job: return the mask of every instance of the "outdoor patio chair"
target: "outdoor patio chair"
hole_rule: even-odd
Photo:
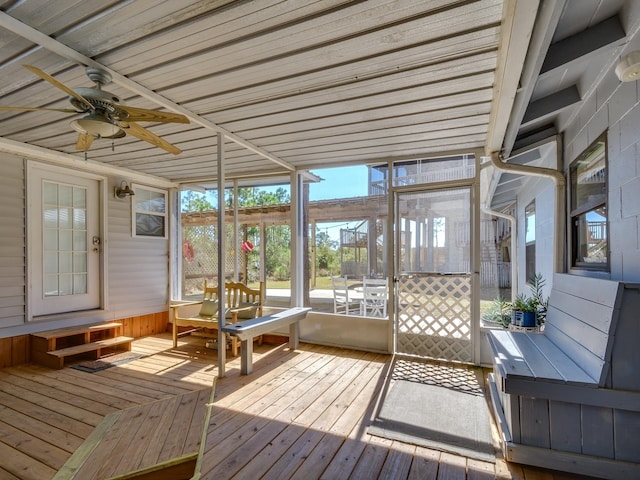
[[[346,277],[331,277],[331,281],[334,299],[334,313],[345,314],[354,314],[352,313],[360,314],[360,309],[359,300],[355,299],[350,299],[350,293],[349,291]]]
[[[362,316],[368,316],[386,318],[387,316],[388,289],[387,280],[385,279],[375,279],[364,277],[363,280],[363,298],[360,306]]]

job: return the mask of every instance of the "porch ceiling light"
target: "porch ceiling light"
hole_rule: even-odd
[[[623,82],[631,82],[640,79],[640,51],[636,50],[621,58],[616,67],[615,72],[619,79]]]

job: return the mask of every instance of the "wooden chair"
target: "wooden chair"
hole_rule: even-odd
[[[334,300],[334,313],[345,314],[350,314],[355,313],[359,314],[360,310],[360,305],[358,300],[349,299],[349,293],[346,277],[331,277]]]
[[[172,306],[173,340],[173,347],[177,349],[178,327],[191,327],[195,329],[204,329],[218,330],[218,311],[219,290],[217,286],[211,286],[205,281],[203,296],[203,302],[193,302]],[[263,285],[261,281],[258,289],[252,289],[239,282],[226,282],[224,298],[225,304],[225,323],[235,323],[239,321],[262,316],[263,294]],[[231,346],[233,356],[237,356],[240,343],[237,338],[228,336]],[[261,344],[262,336],[257,340]]]
[[[364,277],[363,280],[363,299],[360,306],[362,316],[368,316],[386,318],[387,316],[388,289],[387,280],[385,279],[375,279]]]

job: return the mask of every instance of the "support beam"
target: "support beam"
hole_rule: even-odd
[[[622,44],[626,36],[622,25],[617,15],[605,20],[585,30],[552,44],[549,48],[541,69],[541,75],[542,75],[575,60],[579,59],[604,47]]]
[[[524,115],[522,126],[526,126],[528,124],[564,109],[579,102],[582,99],[575,84],[562,90],[530,103]]]

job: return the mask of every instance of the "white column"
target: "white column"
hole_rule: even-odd
[[[226,268],[225,259],[226,255],[225,212],[224,189],[225,185],[224,158],[224,137],[222,133],[217,133],[217,160],[218,192],[218,216],[217,220],[218,242],[218,250],[217,254],[218,264],[218,290],[220,300],[224,299],[225,272]],[[218,376],[221,378],[225,376],[226,356],[226,334],[219,328],[218,331]],[[218,301],[218,313],[219,327],[224,326],[225,320],[225,301]]]
[[[291,307],[303,306],[303,302],[304,248],[303,249],[304,241],[303,230],[304,226],[303,217],[303,177],[297,172],[291,172],[291,179],[291,263]]]

